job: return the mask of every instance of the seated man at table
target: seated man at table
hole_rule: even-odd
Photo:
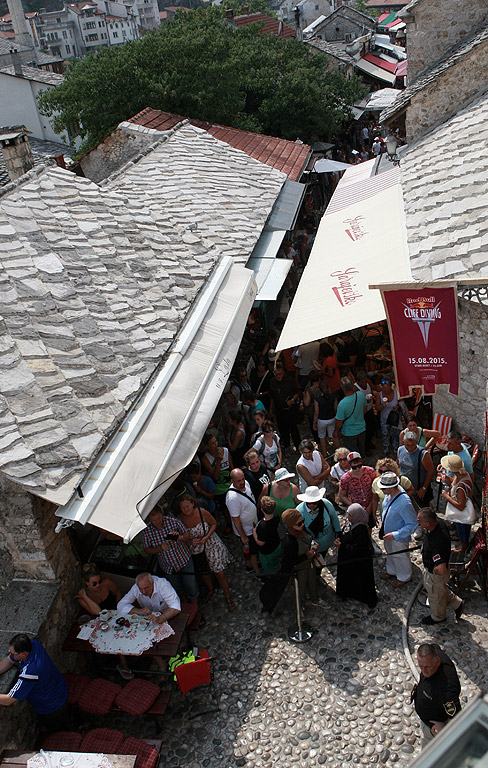
[[[137,614],[146,616],[155,623],[161,623],[169,620],[181,612],[180,601],[176,591],[166,579],[146,573],[142,573],[137,576],[135,583],[128,592],[117,604],[118,611],[124,615]],[[156,617],[156,613],[161,614]]]
[[[65,730],[72,730],[72,725],[67,710],[68,686],[63,676],[53,662],[41,643],[37,640],[29,638],[26,634],[16,634],[9,643],[9,655],[0,662],[0,674],[6,672],[15,664],[19,664],[19,674],[17,679],[8,694],[0,694],[0,706],[9,706],[23,700],[28,700],[37,713],[42,724],[48,731]]]

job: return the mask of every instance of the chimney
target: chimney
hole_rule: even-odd
[[[241,10],[241,13],[244,14],[248,14],[249,12],[249,6],[245,5],[244,5]]]
[[[31,148],[28,139],[28,132],[24,125],[5,127],[0,128],[0,148],[11,180],[15,181],[34,167],[34,160]]]
[[[279,22],[278,31],[278,36],[283,36],[283,22],[281,21]]]
[[[10,54],[11,62],[14,68],[14,73],[19,76],[23,76],[22,62],[21,61],[20,56],[17,49],[10,49]]]
[[[21,0],[7,0],[8,9],[11,15],[12,24],[15,35],[15,42],[19,45],[23,45],[29,49],[33,48],[33,43],[28,28],[23,9]]]
[[[225,13],[226,19],[232,20],[234,16],[233,11],[233,9],[226,9]]]

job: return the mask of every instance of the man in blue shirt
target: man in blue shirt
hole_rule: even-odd
[[[8,694],[0,694],[0,706],[10,706],[22,700],[28,700],[38,714],[44,726],[50,731],[59,730],[71,730],[72,726],[67,713],[67,706],[68,686],[63,676],[53,662],[41,643],[35,639],[30,639],[26,634],[18,634],[12,638],[9,644],[9,655],[0,662],[0,674],[6,672],[15,664],[19,664],[19,674],[17,679]]]
[[[468,451],[461,441],[462,437],[456,430],[451,430],[448,435],[447,446],[448,444],[448,454],[454,454],[460,457],[463,461],[464,467],[474,481],[474,477],[472,459]]]
[[[384,531],[383,537],[387,558],[386,573],[381,576],[382,579],[391,579],[393,587],[401,587],[410,581],[412,574],[412,567],[408,550],[411,535],[417,526],[417,516],[410,498],[399,485],[399,479],[395,472],[385,472],[380,477],[378,485],[386,497],[383,503],[383,510],[382,527]]]

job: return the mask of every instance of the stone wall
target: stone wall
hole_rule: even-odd
[[[460,4],[459,0],[419,0],[409,16],[401,14],[407,25],[408,82],[412,83],[420,73],[440,60],[449,51],[480,29],[484,21],[488,20],[488,8],[486,0],[471,0],[467,3]]]
[[[412,99],[406,114],[406,134],[408,143],[412,143],[423,135],[448,119],[466,106],[478,96],[485,92],[487,87],[486,78],[479,73],[485,73],[488,66],[488,40],[486,40],[457,61],[456,65],[446,70],[436,78],[434,82],[417,93]]]
[[[488,377],[486,339],[488,335],[488,308],[470,301],[459,299],[460,378],[461,382],[461,396],[457,397],[446,392],[439,393],[434,398],[434,412],[448,415],[453,417],[456,428],[473,438],[480,446],[484,446],[484,415],[487,408],[487,385]]]
[[[356,37],[363,35],[370,31],[374,31],[376,23],[372,20],[358,18],[356,14],[352,11],[347,6],[343,6],[340,13],[335,14],[330,20],[326,20],[319,26],[317,37],[326,41],[345,40],[346,34],[349,33]]]
[[[0,555],[3,561],[0,570],[0,613],[2,620],[0,627],[1,654],[6,651],[11,636],[24,631],[42,642],[59,668],[64,671],[84,662],[76,654],[63,654],[61,647],[78,609],[74,597],[80,586],[80,567],[73,550],[68,532],[64,530],[56,534],[55,506],[26,492],[23,488],[0,474]],[[1,746],[7,748],[33,748],[37,731],[35,718],[29,705],[22,703],[6,708],[0,708],[0,722]],[[8,692],[14,676],[12,672],[0,677],[0,693]]]
[[[97,183],[114,173],[135,157],[149,148],[154,142],[163,137],[164,133],[155,131],[135,124],[123,123],[96,147],[79,160],[84,176]]]

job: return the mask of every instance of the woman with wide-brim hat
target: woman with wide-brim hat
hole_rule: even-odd
[[[314,486],[309,486],[303,493],[299,494],[297,498],[301,502],[297,507],[304,521],[305,528],[313,537],[318,544],[320,554],[325,555],[334,542],[334,540],[341,530],[340,523],[336,512],[331,502],[324,498],[325,493],[325,489]]]
[[[290,481],[296,476],[289,472],[284,466],[276,471],[274,481],[265,485],[263,488],[259,501],[265,496],[269,496],[274,499],[276,503],[275,514],[281,519],[283,512],[288,509],[296,507],[298,496],[298,487]]]
[[[446,472],[441,473],[440,478],[444,484],[451,486],[450,488],[442,491],[442,496],[454,511],[458,510],[461,513],[465,508],[472,496],[473,488],[473,483],[471,477],[465,468],[462,458],[456,454],[449,454],[441,458],[441,465]],[[457,552],[465,552],[468,547],[472,523],[461,522],[463,517],[460,513],[459,518],[459,523],[454,517],[450,517],[451,521],[455,522],[457,534],[460,542],[460,546],[454,550]]]

